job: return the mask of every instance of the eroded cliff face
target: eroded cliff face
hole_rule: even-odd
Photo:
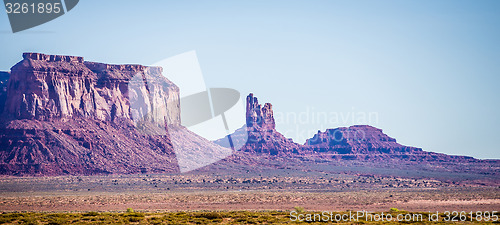
[[[145,173],[174,173],[190,171],[211,163],[213,156],[226,156],[231,150],[214,144],[180,126],[179,89],[162,75],[162,68],[137,65],[113,65],[84,61],[83,57],[48,55],[33,53],[24,53],[22,61],[12,67],[11,72],[0,72],[0,109],[2,113],[0,120],[0,174],[17,175],[54,175],[71,174],[75,175]],[[323,161],[333,161],[341,159],[359,159],[382,163],[388,159],[411,161],[416,163],[434,161],[452,163],[476,162],[472,157],[455,156],[426,152],[418,148],[403,146],[377,128],[362,125],[328,130],[317,134],[303,145],[295,143],[277,131],[271,103],[259,104],[258,99],[251,94],[247,98],[246,125],[231,135],[233,142],[242,141],[234,146],[244,146],[234,155],[218,164],[230,168],[232,163],[258,166],[262,164],[261,158],[280,159],[284,164],[290,160],[301,160],[307,158]],[[215,143],[228,143],[222,139]]]
[[[255,98],[251,92],[247,97],[246,102],[246,119],[247,127],[259,127],[263,130],[271,131],[275,129],[275,122],[271,103],[265,103],[263,107],[258,102],[257,96]]]
[[[10,77],[10,73],[8,72],[1,72],[0,70],[0,115],[4,108],[7,95],[7,84]]]
[[[277,130],[273,114],[272,106],[269,102],[262,106],[253,94],[249,94],[246,99],[246,126],[236,130],[231,136],[234,143],[245,139],[240,137],[248,134],[248,139],[246,143],[236,143],[236,145],[243,145],[240,151],[249,153],[252,157],[257,156],[276,156],[287,159],[315,157],[324,160],[356,159],[374,161],[390,159],[410,161],[469,162],[473,162],[475,159],[463,156],[450,156],[443,154],[427,152],[419,148],[398,144],[395,139],[383,133],[381,129],[366,125],[357,125],[349,127],[343,127],[332,129],[328,129],[324,132],[319,131],[303,145],[296,143],[285,137]],[[214,142],[223,146],[228,145],[224,138]],[[239,161],[250,162],[251,158],[240,156]]]
[[[4,113],[16,119],[33,119],[47,121],[55,119],[67,119],[77,117],[85,117],[105,121],[112,121],[117,118],[132,119],[137,122],[141,120],[149,121],[159,125],[170,124],[180,125],[179,88],[162,76],[162,69],[158,67],[148,67],[140,65],[113,65],[91,62],[85,62],[82,57],[69,56],[46,55],[38,53],[24,53],[22,61],[12,67],[10,78],[7,87],[7,97]]]
[[[239,150],[253,154],[259,154],[284,156],[288,156],[300,153],[302,146],[285,137],[275,129],[276,125],[274,119],[272,105],[269,103],[265,103],[263,107],[259,102],[257,98],[251,93],[246,97],[246,126],[243,127],[235,131],[231,136],[232,140],[236,146],[244,146]],[[227,144],[225,137],[214,142],[226,147],[225,145]],[[239,140],[245,140],[247,143],[238,143]]]
[[[180,125],[179,88],[162,76],[162,69],[158,67],[148,67],[140,65],[113,65],[84,61],[83,57],[48,55],[37,53],[25,53],[22,60],[11,68],[11,73],[0,73],[0,100],[3,110],[0,126],[0,174],[20,175],[103,174],[120,173],[118,174],[153,172],[179,172],[172,138],[173,132],[185,132],[185,128]],[[201,138],[197,143],[185,142],[186,147],[197,147],[208,141]],[[188,133],[186,139],[193,139],[196,134]],[[170,134],[168,128],[176,128]]]
[[[382,153],[400,154],[413,153],[423,153],[422,149],[414,147],[406,146],[400,144],[396,142],[396,139],[390,137],[382,132],[382,130],[368,125],[356,125],[349,127],[344,127],[332,129],[328,129],[324,132],[319,131],[311,138],[307,140],[305,145],[309,146],[316,151],[321,152],[333,152],[341,154],[369,154],[373,153],[377,154]]]

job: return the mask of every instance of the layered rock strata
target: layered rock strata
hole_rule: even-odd
[[[162,75],[162,68],[137,65],[114,65],[85,61],[82,57],[23,53],[23,60],[12,67],[10,73],[0,73],[0,107],[3,113],[0,123],[0,173],[14,175],[107,174],[115,173],[176,172],[181,171],[176,158],[184,152],[188,152],[192,155],[216,154],[224,149],[189,131],[180,125],[179,88]],[[199,163],[199,157],[183,157],[183,161],[186,165]]]

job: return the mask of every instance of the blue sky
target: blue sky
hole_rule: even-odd
[[[278,115],[305,115],[309,117],[323,113],[347,117],[367,113],[376,113],[378,119],[365,122],[383,130],[403,144],[420,147],[424,150],[485,158],[500,158],[500,148],[496,139],[500,132],[499,105],[500,63],[500,1],[251,1],[124,1],[114,0],[98,1],[82,0],[74,9],[63,16],[41,26],[15,34],[11,32],[6,13],[0,13],[0,70],[7,70],[21,59],[21,53],[27,51],[84,56],[86,60],[120,64],[129,63],[149,65],[166,58],[195,49],[208,87],[230,87],[238,90],[244,95],[253,92],[261,102],[271,102]],[[294,121],[289,118],[277,124],[277,129],[296,141],[301,143],[318,130],[356,124],[357,121]]]

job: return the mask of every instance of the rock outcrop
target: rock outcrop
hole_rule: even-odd
[[[330,129],[323,132],[319,131],[303,145],[298,144],[286,138],[276,130],[276,126],[273,116],[272,104],[266,103],[263,107],[251,93],[247,98],[246,126],[223,138],[214,142],[218,144],[229,147],[227,140],[231,137],[236,146],[243,146],[240,151],[236,151],[233,155],[205,169],[205,171],[216,171],[221,174],[227,171],[259,171],[263,168],[272,169],[279,171],[293,169],[303,171],[315,171],[323,173],[346,173],[356,175],[362,174],[367,175],[399,176],[415,178],[427,177],[438,177],[448,182],[458,177],[466,177],[467,182],[475,178],[482,186],[486,183],[498,184],[498,179],[500,160],[481,160],[466,156],[457,156],[425,151],[419,148],[401,145],[393,138],[383,133],[381,129],[366,125],[360,125]],[[249,140],[244,143],[239,143],[246,140],[247,135]]]
[[[425,151],[420,148],[398,144],[395,139],[383,133],[382,129],[377,128],[367,125],[355,125],[348,127],[343,127],[332,129],[328,129],[324,132],[319,131],[311,138],[306,140],[304,147],[319,154],[326,154],[335,159],[355,159],[366,160],[374,162],[381,160],[393,159],[398,160],[418,162],[440,162],[453,163],[457,162],[461,163],[478,162],[473,157],[463,156],[455,156]]]
[[[322,160],[330,160],[353,159],[374,161],[390,159],[409,161],[465,162],[472,162],[477,160],[471,157],[461,156],[454,156],[424,151],[420,148],[402,145],[397,143],[395,139],[383,133],[381,129],[366,125],[357,125],[349,127],[343,127],[332,129],[328,129],[324,132],[319,131],[303,145],[296,143],[285,137],[277,131],[271,103],[267,103],[262,106],[253,94],[249,94],[246,99],[246,126],[235,131],[234,133],[214,142],[218,144],[229,148],[227,138],[231,137],[236,146],[243,146],[240,151],[248,153],[255,156],[275,156],[290,159],[305,159],[318,158]],[[242,162],[249,161],[248,154],[244,154],[233,158],[237,158]],[[240,140],[245,140],[244,135],[248,136],[246,143],[239,143]]]
[[[424,152],[420,148],[405,146],[396,142],[396,139],[390,137],[382,132],[382,130],[368,125],[356,125],[354,126],[337,128],[333,129],[328,129],[324,132],[319,131],[311,138],[306,141],[305,145],[310,147],[317,152],[333,152],[341,154],[357,154],[386,153],[390,154],[401,153],[419,153]]]
[[[0,70],[0,113],[4,111],[3,110],[7,96],[7,85],[10,75],[10,73],[8,72],[1,72]]]
[[[54,119],[61,119],[77,117],[85,117],[105,121],[111,121],[116,118],[132,119],[135,114],[142,119],[146,119],[160,125],[166,123],[180,125],[179,96],[179,90],[174,84],[161,75],[162,69],[158,67],[148,67],[140,65],[110,65],[101,63],[85,62],[82,57],[68,56],[47,55],[36,53],[23,53],[23,60],[11,68],[11,76],[8,84],[7,99],[5,106],[5,113],[15,119],[33,119],[47,121]],[[143,115],[140,111],[149,112],[149,115]],[[139,105],[141,107],[134,107],[134,103]]]
[[[251,94],[249,94],[246,99],[246,126],[243,127],[235,131],[231,136],[232,141],[235,142],[235,146],[243,146],[240,151],[258,154],[276,155],[283,156],[300,153],[301,145],[294,142],[292,140],[285,137],[275,129],[275,122],[273,114],[272,105],[269,103],[265,103],[264,106],[258,103],[258,99]],[[227,148],[227,137],[214,141],[217,143]],[[239,140],[245,140],[246,144],[237,143]],[[244,136],[248,138],[239,138]]]
[[[252,93],[246,97],[246,125],[224,138],[212,143],[181,126],[179,88],[162,75],[162,68],[137,65],[113,65],[84,61],[83,57],[50,55],[35,53],[25,53],[22,60],[11,68],[11,72],[0,72],[0,175],[74,175],[152,173],[176,173],[194,170],[224,158],[233,153],[229,147],[244,146],[230,157],[217,163],[218,168],[239,168],[240,164],[252,167],[265,165],[281,169],[293,162],[306,170],[316,163],[336,164],[340,160],[357,160],[371,165],[392,161],[396,168],[402,161],[411,168],[424,162],[434,162],[429,168],[443,168],[457,171],[475,169],[481,173],[489,171],[492,165],[498,165],[499,160],[488,164],[470,157],[448,155],[423,151],[419,148],[403,146],[377,128],[363,125],[332,129],[317,133],[303,145],[295,143],[277,131],[271,103],[261,105]]]
[[[246,101],[246,121],[247,127],[255,127],[261,130],[266,131],[271,131],[275,130],[275,122],[271,103],[265,103],[263,107],[258,103],[258,99],[252,95],[252,93],[247,96]]]
[[[189,131],[180,124],[179,88],[162,75],[162,68],[137,65],[113,65],[84,61],[83,57],[48,55],[37,53],[24,53],[22,61],[13,66],[10,73],[0,73],[0,101],[3,111],[0,123],[0,174],[19,175],[27,175],[94,174],[162,172],[176,173],[187,166],[179,167],[177,159],[185,151],[194,156],[203,151],[200,155],[220,152],[224,149]],[[183,157],[184,164],[196,164],[199,157]]]
[[[358,125],[347,128],[343,128],[329,129],[324,132],[319,132],[310,139],[309,138],[303,146],[287,138],[277,131],[271,103],[265,103],[263,107],[253,95],[249,94],[246,99],[246,127],[241,128],[231,135],[233,141],[237,142],[241,136],[248,134],[248,140],[241,150],[246,152],[263,153],[272,155],[309,154],[316,152],[320,153],[325,152],[339,154],[376,154],[380,153],[393,154],[423,153],[422,149],[413,147],[405,146],[397,143],[395,139],[390,137],[383,133],[381,129],[365,125]],[[222,145],[227,144],[226,138],[214,142]]]

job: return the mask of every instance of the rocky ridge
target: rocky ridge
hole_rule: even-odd
[[[383,133],[381,129],[366,125],[358,125],[333,129],[328,129],[324,132],[319,131],[303,145],[294,142],[277,131],[273,113],[272,105],[266,102],[263,107],[252,93],[246,97],[246,126],[239,129],[234,133],[230,135],[234,141],[238,141],[243,134],[248,134],[248,140],[241,150],[245,152],[262,153],[273,155],[310,154],[314,152],[323,153],[348,154],[377,154],[384,153],[388,154],[423,153],[422,149],[414,147],[406,146],[397,143],[395,139],[390,137]],[[225,137],[214,142],[222,145],[226,144]]]
[[[47,121],[54,119],[60,119],[78,117],[85,117],[103,121],[111,121],[116,118],[133,119],[134,110],[152,112],[148,115],[143,115],[138,112],[139,117],[161,125],[167,123],[180,126],[179,99],[179,88],[161,75],[162,69],[158,67],[148,67],[140,65],[113,65],[91,62],[85,62],[82,57],[69,56],[46,55],[38,53],[23,53],[23,60],[11,68],[11,73],[7,88],[7,99],[5,105],[5,115],[10,116],[15,119],[33,119]],[[132,107],[137,102],[141,107]]]
[[[302,146],[285,137],[275,129],[275,122],[273,114],[272,105],[269,103],[265,103],[263,107],[258,101],[258,99],[251,94],[249,94],[246,99],[246,125],[232,133],[230,136],[236,146],[243,146],[239,151],[257,154],[277,155],[282,156],[299,153]],[[227,140],[229,136],[215,141],[213,142],[229,148]],[[242,141],[246,143],[238,143]]]
[[[401,145],[377,128],[365,125],[359,125],[319,131],[303,145],[294,142],[277,131],[271,103],[260,104],[252,93],[246,97],[246,124],[232,134],[213,143],[191,132],[180,124],[179,88],[162,75],[162,68],[137,65],[114,65],[85,61],[82,57],[50,55],[35,53],[25,53],[22,60],[11,68],[11,72],[0,72],[0,175],[74,175],[152,173],[175,173],[191,171],[208,165],[227,156],[232,155],[210,167],[225,170],[263,167],[286,168],[292,165],[300,169],[309,170],[317,166],[322,172],[338,165],[366,165],[370,168],[390,162],[390,169],[400,168],[404,163],[406,169],[418,168],[422,170],[448,170],[493,175],[498,174],[498,160],[485,161],[463,156],[454,156],[424,151],[419,148]],[[233,153],[229,147],[244,146]]]
[[[328,129],[324,132],[319,131],[311,138],[306,140],[305,145],[310,147],[317,152],[335,152],[341,154],[356,154],[385,153],[389,154],[414,153],[419,153],[423,152],[421,148],[406,146],[400,144],[396,142],[396,139],[390,137],[382,132],[382,130],[368,125],[356,125],[348,127],[343,127],[332,129]]]
[[[482,160],[466,156],[457,156],[425,151],[420,148],[401,145],[393,138],[383,133],[381,129],[366,125],[359,125],[329,129],[324,132],[320,131],[302,145],[286,138],[277,131],[273,116],[272,105],[266,102],[263,107],[251,93],[247,98],[246,126],[223,138],[214,142],[226,147],[228,137],[231,137],[236,146],[243,146],[239,151],[215,164],[200,170],[202,172],[233,173],[237,171],[262,171],[266,168],[270,168],[284,175],[294,170],[307,172],[314,171],[327,174],[334,173],[343,173],[368,176],[390,176],[414,178],[433,177],[448,182],[460,181],[468,184],[481,185],[497,185],[500,172],[500,160]],[[244,140],[248,135],[248,142],[239,144],[238,140]]]
[[[224,138],[214,141],[219,145],[229,147],[227,140],[229,136],[236,145],[243,146],[239,152],[243,152],[247,154],[237,154],[232,157],[234,162],[243,162],[247,163],[258,164],[253,157],[260,156],[276,156],[282,159],[292,159],[320,161],[353,160],[361,160],[376,161],[392,159],[413,162],[476,162],[477,160],[471,157],[463,156],[456,156],[424,151],[420,148],[398,144],[395,139],[383,133],[382,129],[367,125],[356,125],[348,127],[341,127],[333,129],[328,129],[323,132],[320,131],[311,138],[306,140],[305,144],[299,144],[283,136],[276,128],[272,106],[270,103],[265,103],[263,107],[253,94],[249,94],[246,99],[246,126],[239,129]],[[247,143],[239,143],[238,140],[245,140],[243,136],[248,136]]]
[[[15,175],[40,175],[81,174],[86,175],[97,174],[163,172],[175,173],[181,170],[177,157],[184,152],[194,153],[201,151],[209,153],[225,151],[222,147],[215,145],[207,140],[196,135],[180,125],[179,88],[162,75],[162,68],[137,65],[114,65],[85,61],[82,57],[70,56],[48,55],[37,53],[23,53],[23,60],[12,67],[10,73],[0,73],[0,104],[4,100],[2,117],[0,121],[0,174]],[[184,164],[189,165],[197,157],[184,159]]]

